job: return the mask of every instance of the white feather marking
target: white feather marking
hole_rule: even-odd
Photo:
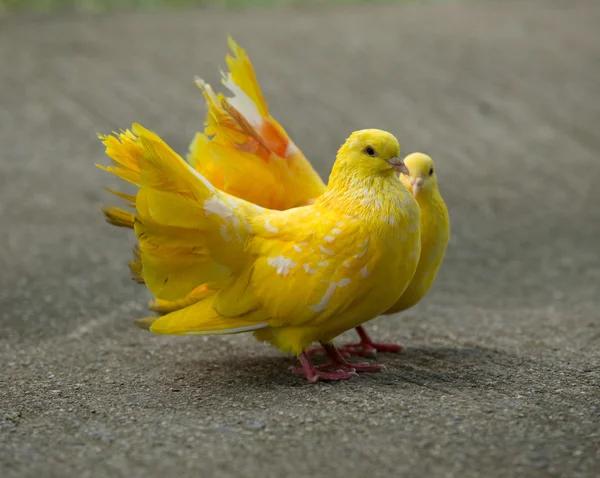
[[[221,235],[226,242],[231,242],[232,238],[232,237],[229,232],[227,226],[224,224],[220,226],[220,231]]]
[[[338,280],[337,286],[341,288],[345,287],[346,286],[351,283],[351,279],[349,278],[344,278],[339,281]]]
[[[216,214],[225,219],[233,215],[230,209],[218,196],[213,196],[208,199],[204,201],[203,207],[205,211],[205,215]]]
[[[342,221],[338,221],[336,224],[337,227],[342,227],[346,224]]]
[[[184,335],[224,335],[240,333],[247,332],[268,327],[268,323],[262,323],[258,324],[238,327],[234,328],[217,330],[201,331],[189,331],[184,333]]]
[[[316,312],[321,312],[325,310],[334,293],[337,286],[336,282],[330,282],[329,286],[320,302],[313,306],[308,307]]]
[[[366,278],[370,276],[370,274],[367,269],[367,267],[366,265],[361,269],[360,274],[362,278]]]
[[[289,258],[280,255],[272,258],[268,258],[268,264],[276,269],[278,274],[284,276],[290,273],[291,269],[293,269],[298,263],[294,262]]]
[[[293,247],[296,252],[302,252],[303,249],[297,244],[294,244]]]
[[[309,264],[307,263],[306,262],[303,266],[306,273],[309,274],[313,274],[317,272],[317,269],[311,268]]]
[[[320,245],[319,248],[324,254],[329,255],[333,255],[334,253],[334,251],[332,251],[326,248],[322,245]]]
[[[327,243],[331,243],[334,242],[335,238],[334,236],[328,235],[329,236],[325,236],[324,239]]]
[[[364,256],[367,252],[367,248],[365,246],[362,251],[357,254],[354,254],[354,258],[357,259],[359,259]]]
[[[242,241],[242,238],[240,230],[240,222],[238,217],[234,215],[232,215],[229,219],[229,220],[233,226],[237,237],[240,242]]]
[[[370,242],[370,240],[368,237],[364,242],[359,245],[359,249],[360,248],[363,250],[352,257],[357,259],[361,258],[367,253]]]
[[[271,225],[269,219],[265,220],[265,227],[269,232],[276,233],[279,231],[278,228]]]
[[[228,99],[229,103],[236,109],[254,126],[259,126],[263,123],[263,119],[255,103],[251,99],[232,79],[231,74],[223,75],[222,82],[233,94],[234,96]]]
[[[238,206],[231,196],[227,196],[226,194],[223,199],[226,204],[232,209],[236,209]]]
[[[347,268],[348,268],[352,267],[352,263],[351,263],[347,260],[346,259],[343,263],[343,265]]]
[[[287,158],[298,153],[299,151],[296,145],[290,140],[286,148],[285,157]]]
[[[342,230],[338,228],[334,228],[333,230],[332,228],[331,234],[336,235],[338,235],[342,233]]]
[[[327,267],[328,263],[328,261],[320,261],[322,262],[317,262],[317,265],[320,267]]]

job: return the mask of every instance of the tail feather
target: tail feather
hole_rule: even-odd
[[[132,128],[132,132],[124,133],[113,139],[104,138],[108,153],[117,166],[105,169],[120,177],[132,179],[131,171],[135,172],[135,182],[139,187],[135,202],[137,215],[117,208],[105,208],[105,215],[112,224],[128,227],[134,227],[139,244],[139,255],[130,265],[133,277],[144,282],[156,298],[164,300],[178,300],[187,296],[201,284],[222,280],[244,264],[247,259],[244,247],[251,231],[245,217],[258,211],[254,206],[219,191],[153,133],[136,124]]]
[[[128,206],[133,207],[135,207],[135,196],[124,193],[117,191],[114,190],[110,188],[106,188],[106,190],[114,195],[123,199],[127,202]]]
[[[208,297],[216,292],[216,290],[211,288],[208,284],[203,284],[195,289],[187,296],[179,300],[171,301],[156,299],[149,304],[149,309],[158,314],[162,315],[182,309]]]
[[[199,79],[195,82],[203,90],[207,108],[207,116],[204,135],[198,133],[190,147],[189,162],[212,183],[228,193],[255,203],[263,207],[282,210],[311,203],[325,191],[325,184],[281,126],[270,114],[248,56],[231,38],[229,42],[233,55],[226,58],[230,72],[223,75],[222,82],[232,93],[231,97],[215,94],[210,85]]]
[[[229,74],[222,73],[222,83],[230,89],[234,93],[238,93],[236,96],[241,104],[247,98],[251,103],[251,107],[256,110],[257,115],[264,118],[269,116],[268,106],[263,96],[255,74],[253,66],[245,50],[240,47],[231,37],[228,37],[228,44],[234,56],[226,55],[226,62],[230,72]],[[241,96],[239,92],[243,93]]]
[[[158,334],[182,335],[217,335],[241,333],[268,327],[268,318],[264,312],[256,312],[238,317],[226,317],[219,314],[214,307],[215,296],[213,295],[205,299],[197,302],[189,306],[169,313],[159,318],[153,317],[135,320],[136,325]]]
[[[133,229],[135,220],[135,215],[132,213],[123,209],[116,207],[107,207],[102,209],[105,216],[105,220],[109,223],[115,226],[120,227],[124,227],[128,228]]]
[[[139,185],[140,173],[138,158],[141,156],[141,147],[136,141],[135,135],[129,130],[125,130],[120,133],[113,132],[114,136],[106,135],[97,135],[101,139],[106,148],[106,154],[113,160],[113,164],[107,167],[97,164],[98,167],[112,173],[129,182],[135,185]]]
[[[204,82],[201,78],[197,77],[195,83],[202,90],[205,98],[207,110],[205,125],[205,135],[209,136],[213,136],[219,141],[225,144],[232,143],[230,144],[244,145],[249,141],[248,132],[241,127],[224,107],[227,100],[223,94],[216,94],[208,83]]]

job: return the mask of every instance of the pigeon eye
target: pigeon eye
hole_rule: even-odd
[[[375,157],[377,156],[377,152],[375,150],[372,146],[367,146],[365,149],[365,154],[366,154],[371,157]]]
[[[430,168],[429,172],[429,176],[432,176],[434,171],[433,167],[431,168]]]

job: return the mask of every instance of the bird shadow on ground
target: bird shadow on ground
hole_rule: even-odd
[[[477,346],[473,347],[409,347],[399,354],[382,354],[379,359],[388,368],[383,374],[379,374],[374,380],[390,385],[409,383],[439,390],[448,390],[462,388],[484,389],[495,388],[496,384],[500,382],[504,384],[510,383],[514,379],[516,369],[520,368],[524,371],[531,368],[532,359],[519,356],[495,349]]]
[[[454,388],[491,388],[501,380],[505,385],[513,380],[517,367],[523,372],[531,369],[532,359],[510,354],[506,352],[483,347],[410,347],[399,354],[380,354],[374,359],[360,359],[381,363],[387,368],[380,373],[362,374],[344,383],[354,387],[371,387],[375,385],[405,387],[410,384],[438,390],[450,390]],[[297,365],[296,359],[291,357],[263,356],[244,358],[237,356],[207,362],[192,360],[181,364],[181,369],[186,371],[184,379],[190,387],[198,386],[207,387],[212,381],[216,386],[233,383],[237,388],[244,387],[258,391],[284,387],[300,387],[308,385],[304,378],[291,372],[290,367]],[[333,382],[319,382],[325,385],[336,386]],[[315,363],[324,363],[323,359],[315,359]]]

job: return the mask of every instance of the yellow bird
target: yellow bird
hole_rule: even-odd
[[[326,190],[312,205],[280,211],[266,209],[220,191],[172,150],[155,134],[135,124],[131,131],[102,138],[114,163],[104,169],[140,187],[135,197],[117,193],[136,208],[135,214],[113,207],[104,211],[112,224],[128,226],[132,220],[139,245],[131,268],[159,301],[166,301],[174,310],[161,317],[142,318],[137,323],[155,333],[201,335],[253,332],[256,337],[300,358],[301,368],[297,370],[313,382],[321,378],[331,380],[348,379],[357,371],[378,371],[379,365],[348,363],[332,344],[336,336],[390,309],[408,286],[415,272],[420,254],[419,209],[416,201],[395,173],[408,171],[399,155],[399,144],[391,133],[373,129],[354,132],[339,150]],[[314,342],[321,342],[332,363],[320,367],[312,366],[306,350]]]
[[[310,204],[325,191],[326,187],[307,159],[289,137],[283,128],[270,114],[248,55],[230,38],[229,44],[235,57],[226,57],[230,73],[224,74],[222,82],[233,94],[231,98],[215,94],[211,87],[199,78],[196,82],[203,90],[208,109],[205,133],[197,134],[190,147],[188,161],[215,186],[233,195],[270,209],[285,209],[296,206]],[[411,189],[421,208],[421,229],[422,255],[417,272],[410,286],[399,300],[386,314],[400,312],[416,304],[427,293],[435,278],[443,260],[450,231],[448,211],[439,191],[433,161],[426,155],[416,153],[405,159],[411,175],[401,175],[402,182]],[[399,352],[403,347],[396,344],[374,343],[362,326],[358,326],[360,343],[347,345],[343,350],[352,355],[370,355],[377,351]],[[158,308],[169,309],[170,305],[164,302]]]

